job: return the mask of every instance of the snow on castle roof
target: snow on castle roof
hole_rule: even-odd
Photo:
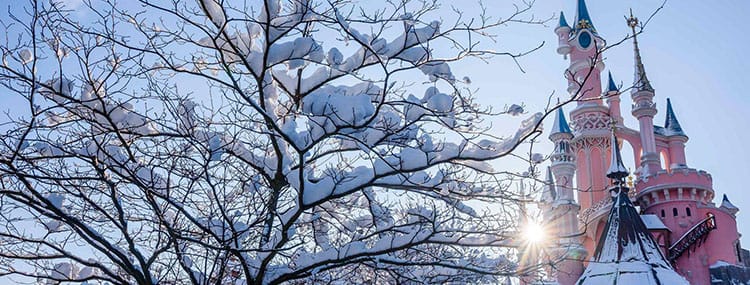
[[[661,220],[659,217],[653,214],[643,214],[642,216],[641,214],[641,219],[645,225],[648,230],[669,230]]]
[[[605,226],[598,241],[594,255],[588,266],[578,281],[577,285],[592,284],[637,284],[641,285],[652,284],[689,284],[686,280],[675,272],[662,254],[642,219],[627,195],[627,188],[621,187],[616,195]]]

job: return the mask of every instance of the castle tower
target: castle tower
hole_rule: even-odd
[[[570,145],[573,135],[565,118],[563,110],[559,108],[556,115],[549,139],[555,144],[555,148],[550,158],[551,162],[547,178],[549,187],[555,194],[551,206],[546,209],[549,213],[545,218],[550,224],[554,235],[558,238],[557,244],[553,245],[556,258],[561,261],[553,274],[559,284],[573,284],[583,271],[583,263],[587,253],[580,241],[578,217],[580,207],[574,198],[573,179],[576,170],[575,157]]]
[[[550,221],[560,242],[555,249],[580,247],[573,256],[582,256],[593,252],[592,262],[586,259],[570,258],[557,266],[570,275],[554,272],[558,284],[611,284],[615,279],[620,284],[628,283],[625,276],[638,276],[637,281],[649,280],[666,284],[686,283],[682,277],[692,284],[709,284],[716,280],[750,283],[750,270],[742,262],[736,218],[737,208],[726,197],[718,208],[713,202],[714,194],[711,174],[688,167],[685,150],[688,137],[679,122],[672,100],[666,99],[664,127],[654,125],[654,117],[657,113],[654,89],[646,74],[637,39],[638,20],[631,15],[627,23],[633,33],[634,69],[634,82],[631,90],[632,114],[639,122],[638,129],[625,126],[620,109],[621,92],[609,73],[606,90],[602,92],[600,75],[604,67],[600,53],[606,42],[597,34],[583,0],[577,0],[577,17],[571,28],[561,12],[559,25],[555,30],[559,41],[558,52],[571,62],[565,73],[571,98],[578,104],[570,113],[572,130],[559,109],[550,138],[555,144],[550,167],[554,179],[547,179],[549,185],[556,185],[545,193],[545,220]],[[632,192],[625,185],[623,179],[630,172],[622,162],[619,148],[626,140],[633,148],[633,156],[639,167]],[[582,266],[587,266],[580,279],[571,279]],[[577,213],[578,220],[570,219],[566,213]],[[576,232],[584,235],[574,238],[567,234]],[[573,199],[576,192],[578,205]]]
[[[633,17],[632,12],[627,24],[632,29],[635,60],[635,71],[633,87],[631,90],[631,97],[633,101],[632,111],[632,115],[637,118],[639,125],[642,153],[640,161],[641,170],[639,174],[643,176],[652,175],[661,169],[659,153],[657,153],[654,135],[654,128],[653,119],[657,112],[656,105],[653,101],[655,94],[650,82],[647,77],[644,65],[643,65],[638,45],[636,28],[639,23],[637,18]]]
[[[577,15],[573,28],[562,26],[555,29],[560,45],[558,52],[570,58],[570,64],[564,75],[568,83],[568,91],[571,97],[577,101],[577,107],[570,113],[574,136],[570,141],[570,148],[576,157],[575,161],[577,172],[575,176],[578,193],[578,202],[582,209],[591,209],[604,199],[609,199],[606,190],[608,181],[604,174],[605,165],[608,161],[609,126],[611,122],[610,107],[603,105],[602,99],[601,74],[604,68],[601,53],[606,44],[603,38],[599,36],[589,14],[584,0],[577,0]],[[593,215],[587,214],[584,222],[587,226],[583,241],[584,247],[591,253],[595,244],[594,240],[606,217],[606,208],[602,208]],[[619,98],[614,98],[610,100],[619,109]]]
[[[689,168],[686,162],[685,145],[688,139],[677,118],[671,100],[667,99],[664,127],[654,126],[653,117],[656,113],[656,107],[653,102],[654,90],[646,75],[645,69],[641,58],[635,29],[639,21],[631,15],[627,22],[633,33],[635,60],[635,82],[631,95],[634,101],[632,114],[639,120],[639,130],[643,152],[640,162],[641,168],[640,176],[635,185],[637,192],[635,199],[644,214],[656,216],[670,231],[669,237],[664,241],[667,260],[674,265],[675,270],[692,284],[709,284],[712,280],[710,266],[717,264],[739,264],[739,235],[737,231],[735,216],[736,210],[729,207],[716,207],[713,202],[714,194],[711,175],[704,171]],[[661,167],[661,157],[664,161],[665,169]]]
[[[604,66],[601,60],[601,50],[606,43],[598,34],[590,17],[584,0],[577,0],[577,14],[573,29],[562,25],[555,30],[561,43],[559,51],[570,57],[570,64],[564,75],[568,82],[568,93],[578,101],[577,107],[571,113],[571,119],[574,125],[575,135],[571,142],[572,151],[576,154],[577,168],[587,170],[604,169],[607,137],[607,128],[609,121],[609,109],[602,104],[601,95],[602,91],[600,76]],[[607,183],[603,173],[590,173],[586,171],[582,174],[577,175],[577,185],[580,190],[579,201],[582,207],[587,208],[607,195],[603,191]]]
[[[611,136],[611,163],[606,175],[613,180],[612,186],[609,190],[613,201],[606,223],[597,244],[592,260],[576,284],[581,285],[633,284],[654,285],[666,284],[685,285],[690,284],[681,276],[676,273],[663,255],[627,194],[629,190],[625,184],[624,178],[628,176],[628,171],[622,162],[614,127]]]

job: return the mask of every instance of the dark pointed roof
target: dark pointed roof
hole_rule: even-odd
[[[618,92],[619,90],[619,89],[615,83],[612,76],[611,72],[612,71],[608,72],[608,87],[606,91],[609,92]]]
[[[720,207],[725,208],[731,210],[735,210],[739,211],[739,208],[734,205],[729,200],[726,194],[724,194],[723,197]],[[736,214],[736,211],[735,212]]]
[[[675,271],[662,254],[657,244],[643,222],[627,194],[628,189],[621,184],[615,188],[612,207],[605,225],[598,241],[593,257],[588,266],[577,282],[578,285],[591,284],[603,285],[612,284],[636,284],[640,285],[655,284],[690,284]]]
[[[575,30],[588,29],[593,32],[597,32],[590,17],[586,5],[585,0],[578,0],[577,5],[577,10],[575,26]]]
[[[560,107],[557,111],[556,118],[555,118],[551,134],[564,133],[572,133],[570,128],[565,117],[562,107]]]
[[[569,26],[566,20],[563,12],[561,10],[559,18],[559,22],[558,27],[569,27]]]
[[[671,100],[667,97],[667,108],[664,129],[666,129],[670,135],[679,135],[686,136],[686,135],[681,127],[679,122],[676,117],[671,104]]]
[[[629,175],[629,173],[622,160],[618,142],[613,129],[611,137],[611,148],[610,146],[611,154],[611,162],[608,170],[606,174],[607,177],[615,180],[619,180],[623,179]]]
[[[631,28],[633,34],[633,38],[635,61],[635,65],[634,88],[634,92],[643,91],[649,91],[653,92],[654,90],[649,81],[646,74],[645,68],[642,61],[638,44],[637,37],[637,33],[635,28],[638,26],[638,19],[633,16],[631,10],[631,15],[628,19],[628,24]]]

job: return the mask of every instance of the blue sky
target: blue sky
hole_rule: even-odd
[[[734,204],[741,208],[738,218],[739,231],[747,235],[742,238],[744,247],[750,247],[750,223],[742,223],[750,214],[750,196],[745,188],[746,177],[750,172],[749,129],[750,99],[747,95],[749,61],[747,52],[748,40],[746,34],[750,27],[745,15],[750,11],[750,1],[725,1],[671,0],[650,22],[639,39],[643,59],[650,80],[656,91],[655,101],[660,112],[655,117],[656,125],[662,125],[667,96],[671,99],[679,121],[690,138],[686,146],[687,162],[690,167],[705,170],[712,174],[717,204],[721,203],[721,196],[726,193]],[[465,74],[471,77],[481,103],[499,108],[511,103],[524,102],[531,113],[544,108],[548,95],[564,96],[566,84],[562,76],[568,62],[556,53],[557,41],[553,30],[558,21],[554,20],[546,26],[512,25],[496,32],[501,35],[494,48],[500,50],[519,51],[544,41],[545,45],[542,49],[520,60],[526,73],[519,72],[508,58],[497,57],[485,65],[478,62],[456,65],[453,69],[459,78]],[[624,17],[631,7],[638,18],[645,19],[663,2],[659,1],[591,1],[587,3],[594,24],[601,36],[611,43],[621,40],[631,30],[626,26]],[[633,60],[632,43],[628,41],[604,54],[606,69],[612,72],[617,83],[631,84],[633,79]],[[533,10],[536,18],[544,18],[564,10],[569,23],[574,21],[576,0],[556,0],[552,1],[537,1]],[[637,128],[637,122],[630,114],[630,98],[627,94],[622,97],[622,111],[628,126]],[[495,119],[493,124],[498,132],[515,127],[509,120]],[[498,1],[488,1],[488,10],[502,14],[507,3]],[[545,138],[535,151],[548,152],[551,146]],[[631,157],[628,167],[635,168]],[[565,106],[566,114],[574,106]],[[549,120],[545,125],[550,128],[553,122]]]

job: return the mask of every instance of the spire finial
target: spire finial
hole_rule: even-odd
[[[594,27],[588,12],[586,5],[585,0],[578,0],[577,7],[577,12],[575,26],[575,30],[585,29],[589,29],[594,33],[597,31]]]
[[[627,168],[623,164],[620,152],[619,146],[615,132],[616,128],[614,120],[611,124],[611,161],[610,166],[606,174],[607,177],[611,179],[616,180],[616,183],[620,184],[624,181],[622,180],[629,175]]]
[[[630,8],[630,15],[627,19],[627,25],[631,28],[633,35],[633,39],[635,58],[635,66],[634,91],[654,91],[646,75],[645,67],[643,65],[638,44],[637,37],[638,33],[635,28],[639,26],[639,22],[638,18],[634,16]]]

